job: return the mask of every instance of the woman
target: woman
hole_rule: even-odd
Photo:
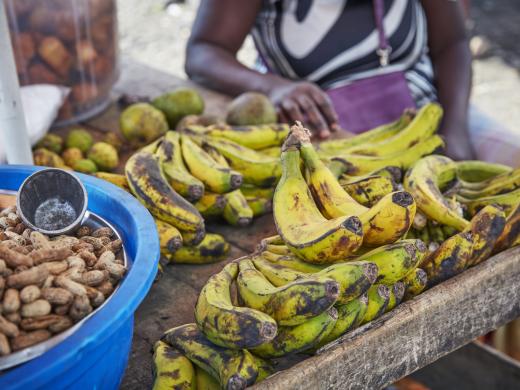
[[[440,132],[446,139],[447,154],[456,159],[470,159],[475,157],[474,145],[479,158],[492,159],[494,156],[485,155],[486,141],[481,128],[478,139],[470,130],[468,115],[468,105],[471,86],[471,58],[464,23],[464,12],[461,5],[455,0],[202,0],[187,49],[186,71],[190,78],[211,88],[234,95],[249,91],[257,91],[268,95],[277,108],[281,120],[290,122],[301,120],[321,138],[327,137],[344,123],[358,115],[358,111],[342,112],[343,106],[352,97],[365,96],[368,89],[361,85],[352,95],[352,86],[381,82],[379,96],[397,86],[399,97],[403,89],[398,80],[386,80],[389,74],[401,75],[411,101],[419,107],[429,101],[439,101],[445,110]],[[247,68],[236,60],[236,53],[251,31],[265,72]],[[392,105],[394,98],[390,94],[382,104],[372,92],[369,100],[373,106],[361,108],[369,114],[377,115],[381,108]]]

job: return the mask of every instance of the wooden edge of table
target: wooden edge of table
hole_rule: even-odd
[[[303,361],[288,369],[277,373],[251,388],[276,390],[305,389],[371,389],[380,388],[421,368],[488,332],[516,318],[520,313],[520,246],[501,253],[449,280],[427,291],[410,301],[398,306],[394,311],[332,343],[324,352]]]

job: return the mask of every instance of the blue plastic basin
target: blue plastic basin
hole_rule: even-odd
[[[128,360],[132,339],[134,312],[149,290],[156,274],[159,257],[159,243],[153,218],[149,213],[136,199],[114,185],[90,176],[78,174],[87,189],[89,201],[88,209],[109,221],[122,235],[130,266],[129,271],[117,290],[110,298],[103,308],[85,322],[78,330],[65,340],[42,355],[28,362],[0,374],[0,389],[117,389],[120,383]],[[26,177],[40,168],[31,166],[0,166],[0,189],[9,190],[17,190]]]

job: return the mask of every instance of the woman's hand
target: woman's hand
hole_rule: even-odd
[[[268,94],[270,99],[277,109],[279,120],[283,122],[293,123],[299,121],[312,130],[319,138],[323,139],[329,137],[331,131],[337,131],[339,128],[337,115],[328,96],[319,87],[312,83],[306,82],[295,82],[288,80],[277,78],[268,89]]]

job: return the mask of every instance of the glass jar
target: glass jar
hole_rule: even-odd
[[[117,14],[115,0],[5,0],[17,70],[21,85],[40,84],[54,84],[69,87],[71,91],[60,110],[56,125],[64,125],[84,120],[102,111],[109,103],[110,91],[118,76]]]

